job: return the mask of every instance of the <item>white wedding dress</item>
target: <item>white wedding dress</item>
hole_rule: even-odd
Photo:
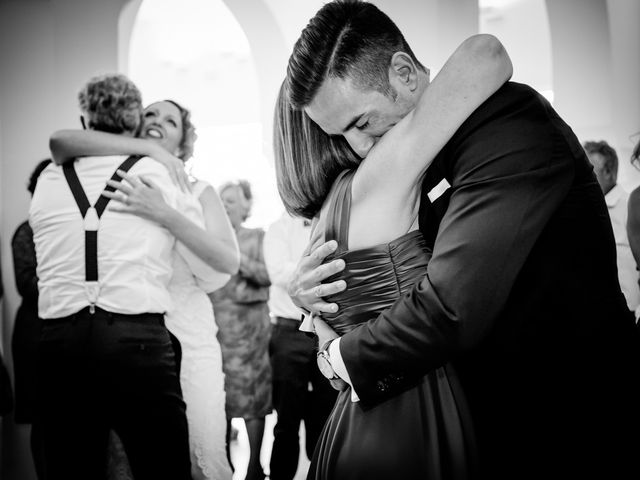
[[[194,480],[204,479],[211,480],[231,480],[232,472],[227,459],[225,444],[226,428],[224,377],[222,366],[221,349],[216,337],[217,330],[212,305],[206,293],[197,283],[188,266],[180,255],[174,253],[173,264],[173,274],[169,287],[174,307],[165,317],[167,327],[180,341],[182,352],[180,378],[188,424],[192,469]],[[218,286],[208,285],[207,291],[223,286],[229,276],[220,273],[220,281]],[[198,197],[208,184],[197,182],[193,194]]]

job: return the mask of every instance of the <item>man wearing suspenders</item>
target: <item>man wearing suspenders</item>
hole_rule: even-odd
[[[154,223],[133,215],[110,211],[106,206],[108,199],[100,194],[119,167],[151,180],[161,188],[168,203],[188,214],[188,208],[183,206],[180,193],[163,166],[151,159],[120,156],[82,157],[63,167],[52,165],[43,172],[32,200],[30,215],[37,255],[40,296],[39,313],[44,323],[38,358],[38,408],[35,425],[42,433],[47,479],[104,479],[109,429],[115,430],[123,441],[135,479],[191,479],[187,425],[175,357],[163,314],[172,307],[167,287],[172,273],[171,257],[174,246],[196,272],[206,275],[207,268],[166,230]],[[139,90],[124,76],[112,75],[94,79],[80,92],[79,99],[88,128],[134,136],[140,125],[142,105]]]

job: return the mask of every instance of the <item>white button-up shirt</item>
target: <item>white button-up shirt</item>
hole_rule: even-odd
[[[263,249],[265,262],[271,281],[269,304],[271,315],[299,320],[302,312],[295,305],[287,293],[287,288],[298,263],[308,244],[311,230],[309,222],[299,218],[293,218],[286,212],[270,226],[265,234]]]
[[[640,304],[640,290],[638,282],[638,272],[634,258],[630,247],[626,228],[628,211],[628,202],[629,194],[616,184],[605,196],[605,199],[611,220],[616,244],[618,273],[621,288],[626,298],[629,309],[635,311]]]
[[[98,281],[100,286],[96,306],[108,311],[126,314],[149,313],[163,313],[171,309],[172,303],[167,287],[172,273],[172,255],[173,247],[186,260],[196,277],[207,281],[207,276],[217,274],[173,237],[169,231],[155,223],[134,215],[110,211],[111,202],[101,217],[98,232]],[[60,166],[51,165],[41,173],[30,207],[29,221],[33,230],[36,250],[39,297],[39,316],[45,319],[68,316],[89,305],[89,300],[85,287],[85,234],[82,216]],[[129,173],[142,176],[154,182],[161,190],[167,203],[202,226],[202,212],[199,202],[190,195],[182,194],[172,182],[165,168],[150,158],[141,158],[131,169]],[[92,207],[118,166],[125,160],[126,156],[81,157],[75,161],[76,173]]]

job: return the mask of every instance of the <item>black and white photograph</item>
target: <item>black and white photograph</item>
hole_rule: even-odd
[[[0,0],[0,480],[638,480],[640,476],[640,2],[636,0]]]

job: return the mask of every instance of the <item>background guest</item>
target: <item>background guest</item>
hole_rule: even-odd
[[[8,373],[3,360],[2,352],[0,350],[0,417],[10,413],[13,408],[14,399],[13,398],[13,391]],[[0,300],[2,299],[3,293],[3,286],[0,275]]]
[[[640,265],[640,186],[633,190],[629,196],[628,203],[627,233],[630,247],[631,248],[636,265]],[[633,149],[631,157],[631,162],[636,168],[640,169],[640,139]],[[636,320],[640,319],[640,305],[636,310]]]
[[[586,141],[583,146],[593,167],[596,177],[604,194],[613,229],[616,245],[618,274],[621,288],[625,296],[629,309],[635,311],[640,304],[640,289],[638,283],[638,270],[631,250],[626,228],[627,222],[629,194],[621,186],[617,185],[618,159],[616,151],[605,141]]]
[[[223,184],[219,191],[225,208],[236,234],[240,250],[240,266],[238,271],[223,288],[210,295],[214,307],[215,318],[219,328],[218,337],[222,350],[225,379],[227,426],[227,439],[231,428],[230,423],[232,418],[240,417],[244,419],[249,440],[250,454],[246,480],[255,480],[264,478],[260,460],[260,451],[264,432],[265,416],[271,412],[271,370],[268,354],[270,327],[268,303],[270,281],[264,261],[263,252],[264,230],[247,228],[242,225],[249,216],[253,199],[250,184],[245,180]]]
[[[193,181],[190,203],[198,212],[198,223],[195,223],[165,202],[159,190],[125,174],[126,183],[111,184],[119,193],[103,193],[117,202],[126,198],[126,204],[111,209],[131,213],[156,223],[169,230],[177,239],[218,273],[214,283],[200,281],[181,256],[174,252],[173,273],[169,285],[173,308],[166,313],[166,325],[171,333],[178,364],[183,397],[187,405],[192,475],[195,480],[231,480],[232,475],[225,449],[226,424],[224,382],[221,353],[217,338],[212,306],[206,293],[220,288],[238,268],[239,253],[234,233],[218,195],[208,183],[198,180]],[[147,155],[163,164],[178,181],[186,176],[183,165],[192,155],[197,137],[189,110],[172,100],[151,103],[144,111],[140,138],[133,138],[101,132],[85,131],[61,131],[54,133],[50,142],[55,161],[59,163],[81,156],[104,154],[128,154]],[[113,433],[114,440],[110,445],[109,477],[120,480],[132,478],[122,444]]]
[[[38,315],[38,279],[36,273],[36,256],[32,230],[27,220],[17,227],[12,239],[12,251],[15,279],[17,290],[22,299],[16,315],[12,340],[15,398],[15,414],[14,419],[16,424],[32,424],[35,398],[35,375],[37,346],[41,332],[42,322]],[[31,448],[36,472],[39,478],[43,478],[42,463],[37,430],[32,430],[31,435]],[[33,195],[39,177],[43,170],[51,163],[51,159],[46,159],[39,162],[30,176],[27,187],[28,192]]]
[[[168,285],[172,272],[172,251],[174,247],[205,281],[216,275],[164,228],[134,215],[120,213],[106,207],[105,184],[117,168],[131,167],[129,172],[159,186],[169,203],[186,214],[198,215],[182,197],[165,168],[148,158],[126,160],[126,156],[108,155],[97,157],[81,157],[65,168],[50,165],[42,173],[31,203],[29,221],[33,229],[38,263],[39,315],[44,320],[38,346],[36,416],[34,423],[41,431],[47,479],[105,478],[109,430],[114,430],[122,439],[134,477],[139,480],[154,478],[191,479],[187,420],[171,341],[164,323],[164,315],[172,306]],[[78,96],[83,116],[89,129],[132,136],[139,130],[142,111],[140,91],[129,79],[121,75],[106,75],[89,80]],[[94,236],[85,233],[82,211],[86,205],[94,205],[99,196],[105,209]]]
[[[264,240],[264,255],[269,275],[272,281],[269,304],[272,316],[273,329],[270,344],[270,354],[273,376],[273,402],[277,415],[270,465],[270,480],[292,480],[298,468],[300,422],[304,419],[306,455],[311,459],[320,433],[335,402],[337,391],[332,388],[317,368],[315,339],[299,331],[301,317],[300,312],[287,293],[287,286],[309,241],[311,221],[301,218],[293,218],[286,212],[267,229]]]

